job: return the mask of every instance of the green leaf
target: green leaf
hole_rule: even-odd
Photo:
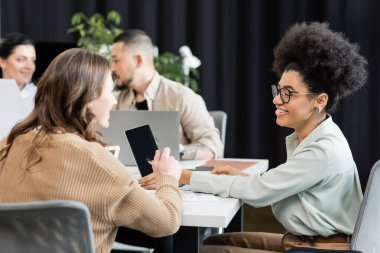
[[[107,20],[108,22],[111,21],[115,23],[117,25],[119,25],[121,22],[121,16],[118,12],[114,11],[109,11],[111,12],[108,12],[107,16]]]
[[[84,19],[85,16],[83,12],[76,12],[78,13],[74,13],[71,19],[71,24],[74,25],[81,23],[82,19]]]

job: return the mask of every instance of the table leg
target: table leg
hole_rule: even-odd
[[[173,243],[174,253],[198,253],[200,244],[200,228],[198,227],[185,226],[181,226],[178,232],[174,234]],[[224,232],[239,232],[243,231],[243,206],[242,206],[231,221],[229,225],[224,230]]]
[[[199,228],[197,227],[181,226],[179,230],[175,235],[174,233],[174,240],[173,244],[174,249],[174,253],[198,253],[199,251],[200,240],[199,237]]]

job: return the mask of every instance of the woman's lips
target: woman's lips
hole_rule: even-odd
[[[282,116],[289,113],[288,112],[288,111],[278,108],[277,108],[275,112],[276,116]]]

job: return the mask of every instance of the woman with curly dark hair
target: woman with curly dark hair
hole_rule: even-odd
[[[193,191],[207,192],[227,197],[240,198],[246,203],[256,207],[271,205],[275,217],[288,231],[285,235],[265,233],[244,232],[211,236],[204,241],[201,252],[282,252],[286,249],[297,247],[309,247],[331,249],[348,249],[351,235],[353,231],[363,196],[356,166],[346,139],[329,114],[336,108],[340,100],[364,85],[367,79],[366,60],[359,54],[357,46],[349,42],[343,34],[331,31],[326,23],[301,23],[290,28],[274,50],[274,61],[273,68],[280,78],[279,82],[272,87],[277,125],[294,129],[294,133],[286,138],[287,154],[287,161],[263,174],[249,175],[230,167],[218,168],[214,169],[211,174],[204,174],[183,170],[180,182],[188,184]]]

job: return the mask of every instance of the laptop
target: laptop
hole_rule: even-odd
[[[170,147],[172,156],[179,160],[179,145],[180,141],[179,130],[180,125],[179,116],[179,112],[175,111],[148,111],[144,110],[132,111],[110,111],[109,128],[100,129],[99,132],[102,133],[104,139],[109,145],[113,146],[117,145],[120,146],[119,159],[125,166],[135,166],[137,165],[128,141],[125,135],[125,131],[134,128],[147,124],[149,125],[152,131],[158,147],[161,151],[165,147]]]
[[[24,100],[22,99],[20,91],[14,79],[0,79],[0,140],[8,134],[14,125],[26,117],[29,113],[25,104]]]

